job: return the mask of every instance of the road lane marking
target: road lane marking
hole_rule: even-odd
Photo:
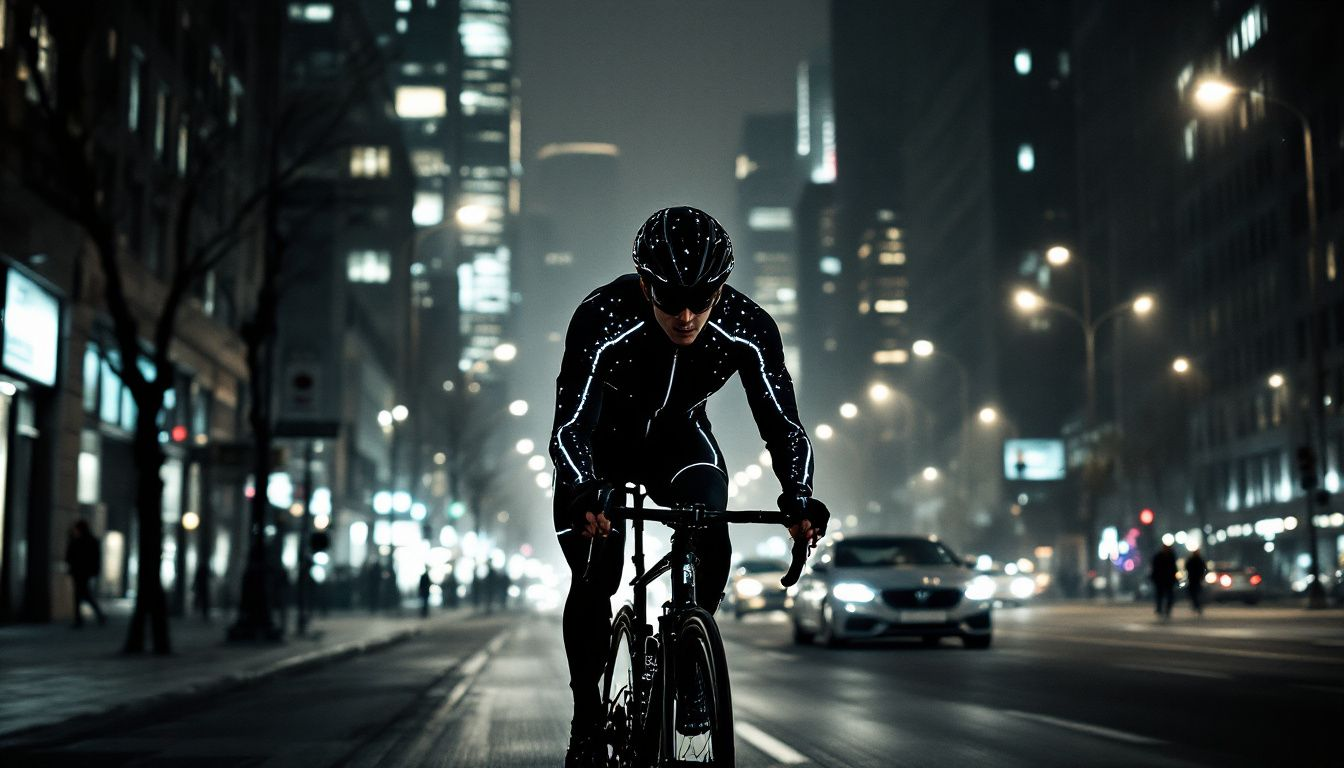
[[[774,760],[777,764],[794,765],[809,763],[808,758],[777,739],[746,722],[739,721],[735,722],[735,732],[751,745]]]
[[[1314,645],[1326,647],[1344,647],[1344,639],[1339,640],[1318,640],[1314,641]]]
[[[427,720],[418,738],[411,744],[402,757],[402,765],[421,765],[446,727],[446,723],[456,706],[471,688],[490,657],[498,653],[510,633],[506,631],[499,634],[482,649],[473,654],[460,668],[462,678],[446,699]]]
[[[1074,642],[1132,649],[1165,650],[1221,656],[1235,656],[1268,660],[1278,660],[1337,665],[1344,665],[1344,658],[1340,658],[1275,652],[1224,648],[1209,648],[1171,643],[1155,643],[1083,637],[1078,636],[1013,630],[1005,633],[1030,638],[1048,638],[1068,642]],[[1000,628],[999,633],[1005,632]]]
[[[773,650],[767,650],[763,653],[766,657],[785,662],[794,662],[798,660],[798,657],[794,654]]]
[[[1104,727],[1035,713],[1015,710],[1004,710],[1005,714],[1079,732],[1134,744],[1145,745],[1157,745],[1166,743],[1161,740]]]
[[[1211,679],[1231,680],[1233,676],[1227,673],[1189,668],[1158,665],[1130,664],[1119,664],[1115,667],[1129,670],[1162,674],[1172,674]]]

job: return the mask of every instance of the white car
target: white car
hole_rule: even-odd
[[[792,619],[795,643],[808,643],[815,639],[831,647],[853,640],[901,636],[921,638],[927,645],[935,645],[944,637],[959,636],[966,647],[983,649],[991,645],[993,600],[996,585],[991,577],[972,571],[945,545],[933,537],[890,535],[857,535],[826,543],[816,554],[793,591]]]

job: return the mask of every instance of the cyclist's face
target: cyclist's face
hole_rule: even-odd
[[[704,312],[694,313],[688,308],[683,308],[676,314],[670,314],[651,302],[655,318],[671,341],[678,346],[688,346],[693,344],[709,318],[721,292],[721,288]],[[646,298],[652,300],[646,287],[644,291]]]

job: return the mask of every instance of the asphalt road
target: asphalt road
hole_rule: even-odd
[[[1141,606],[1059,605],[997,611],[994,647],[976,652],[949,640],[936,649],[899,641],[837,650],[794,646],[782,615],[723,620],[732,675],[739,766],[1013,766],[1342,765],[1344,745],[1335,729],[1344,723],[1344,614],[1268,607],[1214,607],[1200,620],[1180,610],[1170,623],[1159,623]],[[381,651],[127,722],[100,723],[0,757],[4,765],[227,766],[560,766],[567,735],[570,698],[557,618],[517,615],[473,618]]]

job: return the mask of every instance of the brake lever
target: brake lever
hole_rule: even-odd
[[[793,586],[798,580],[800,576],[808,555],[814,546],[808,538],[794,539],[792,551],[792,559],[789,569],[781,579],[781,585],[786,588]]]

